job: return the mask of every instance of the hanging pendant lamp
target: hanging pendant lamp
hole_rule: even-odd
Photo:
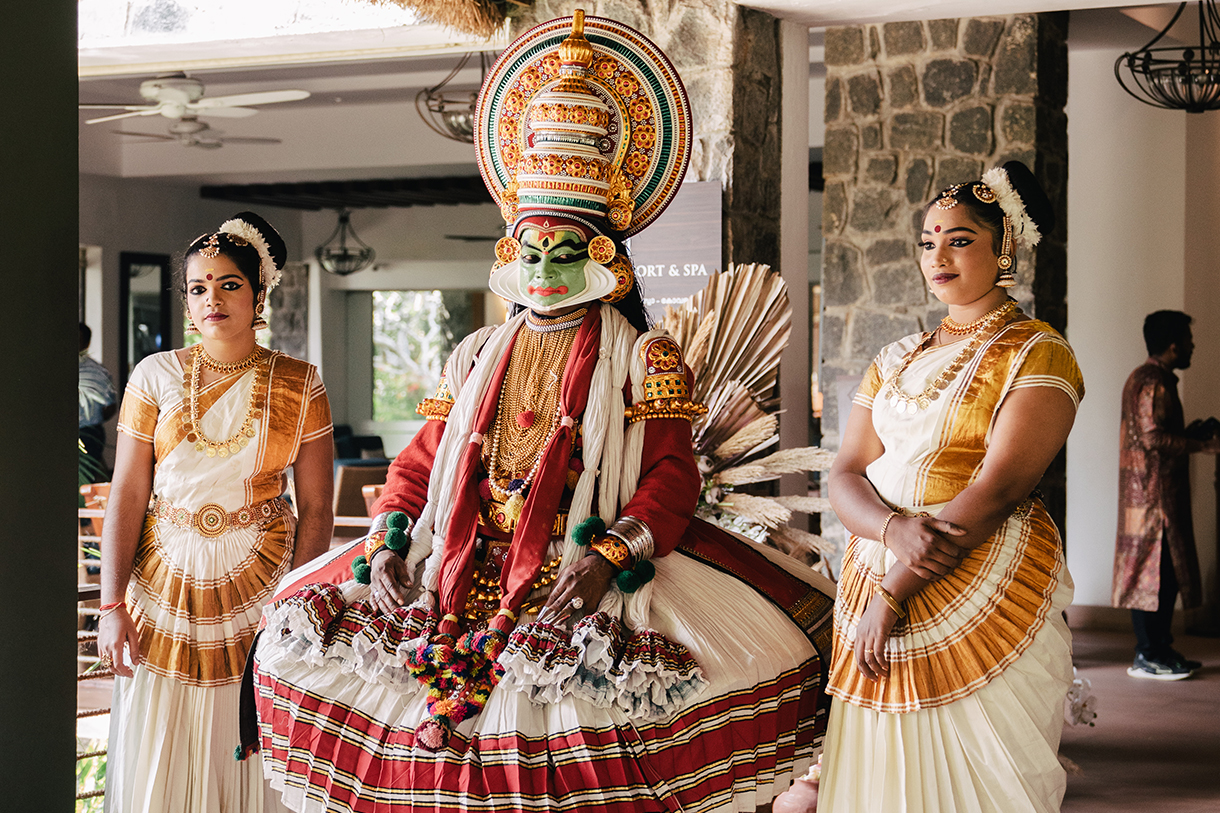
[[[340,209],[338,224],[336,228],[322,245],[315,249],[315,257],[324,270],[337,275],[345,276],[368,268],[375,261],[376,252],[359,238],[350,224],[350,215],[346,209]],[[349,247],[348,237],[356,244]]]
[[[1198,7],[1199,42],[1197,46],[1175,47],[1152,47],[1174,27],[1188,4],[1183,1],[1167,26],[1141,49],[1121,55],[1115,62],[1115,77],[1126,92],[1141,102],[1159,108],[1199,113],[1220,108],[1220,17],[1215,0],[1200,0]]]
[[[446,87],[466,65],[472,54],[467,52],[448,75],[437,86],[420,90],[415,99],[417,111],[426,125],[436,133],[448,139],[468,143],[474,143],[475,109],[478,95],[477,91],[447,91]],[[487,54],[479,52],[481,75],[480,85],[487,72]]]

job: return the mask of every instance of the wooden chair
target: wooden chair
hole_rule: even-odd
[[[362,493],[363,487],[367,485],[384,484],[388,473],[388,464],[381,466],[337,466],[333,507],[335,518],[335,536],[341,538],[353,538],[367,533],[367,522],[363,528],[343,519],[368,516],[368,508]]]
[[[384,488],[384,481],[383,483],[364,485],[361,490],[368,516],[373,517],[373,505],[381,495]]]

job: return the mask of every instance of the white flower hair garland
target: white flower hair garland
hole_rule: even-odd
[[[279,284],[281,277],[281,271],[276,265],[270,254],[270,250],[264,237],[254,226],[240,219],[231,219],[221,224],[218,231],[240,237],[254,246],[260,257],[260,282],[264,289],[264,293],[268,294]]]
[[[994,167],[984,173],[981,179],[994,193],[998,204],[1003,212],[1010,220],[1013,226],[1014,238],[1027,247],[1035,247],[1040,241],[1041,235],[1037,225],[1028,214],[1022,199],[1011,183],[1007,172],[1001,167]]]

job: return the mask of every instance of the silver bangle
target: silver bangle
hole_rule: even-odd
[[[644,522],[634,517],[622,516],[606,532],[622,540],[626,544],[634,562],[638,563],[652,558],[655,551],[655,542],[652,532]]]

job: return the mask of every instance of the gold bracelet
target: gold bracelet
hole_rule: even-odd
[[[906,617],[907,614],[905,610],[892,594],[882,586],[878,585],[876,592],[896,615],[900,619]]]
[[[597,538],[590,547],[609,561],[619,572],[631,569],[632,561],[630,550],[625,542],[612,535],[605,535]]]
[[[900,511],[891,511],[884,521],[881,530],[879,540],[884,547],[886,546],[885,535],[889,525],[892,519],[900,515]]]

